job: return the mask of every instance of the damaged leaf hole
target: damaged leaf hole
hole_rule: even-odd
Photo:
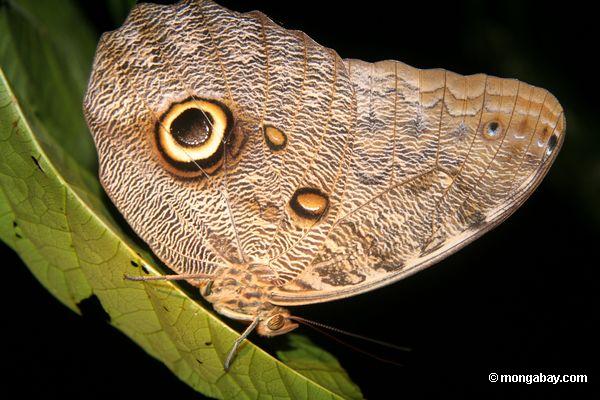
[[[105,310],[96,295],[92,295],[76,304],[84,318],[88,318],[92,320],[102,321],[110,323],[111,319],[109,314]]]
[[[43,173],[45,173],[44,172],[39,162],[39,158],[37,158],[32,155],[31,154],[31,158],[34,163],[39,170]]]
[[[15,230],[18,228],[18,224],[16,220],[13,220],[13,221],[12,225]],[[22,235],[18,232],[15,231],[15,235],[18,239],[22,239]]]

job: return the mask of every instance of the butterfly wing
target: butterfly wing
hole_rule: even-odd
[[[388,61],[373,64],[349,59],[346,64],[355,86],[357,98],[357,135],[349,168],[343,206],[312,264],[293,281],[276,289],[272,298],[274,303],[284,305],[315,303],[350,296],[386,285],[425,268],[458,250],[501,222],[519,207],[538,185],[555,158],[564,138],[565,121],[562,109],[556,99],[545,90],[518,81],[481,75],[461,76],[445,70],[419,70],[398,62]]]
[[[218,274],[224,267],[260,271],[264,283],[276,286],[271,299],[276,304],[304,304],[353,295],[394,281],[429,265],[470,242],[513,212],[533,190],[554,160],[564,136],[564,118],[559,104],[548,92],[517,81],[477,75],[464,77],[442,70],[419,70],[394,61],[371,64],[353,60],[344,61],[333,51],[314,42],[303,33],[282,29],[260,13],[237,14],[208,1],[187,0],[171,6],[138,4],[121,28],[102,36],[83,107],[98,150],[101,182],[109,196],[136,232],[169,267],[180,273]],[[173,133],[171,113],[187,105],[203,104],[232,117],[221,122],[231,131],[209,158],[167,165],[161,143],[164,134]]]
[[[308,266],[317,253],[343,202],[341,198],[353,134],[355,105],[354,88],[342,59],[333,51],[322,47],[300,32],[284,30],[260,13],[235,13],[209,1],[186,0],[174,5],[138,4],[119,30],[104,34],[98,47],[84,106],[86,117],[98,150],[101,182],[113,202],[135,231],[170,268],[180,273],[218,274],[222,268],[260,266],[264,280],[279,284],[289,281]],[[191,100],[216,100],[232,113],[232,140],[223,141],[224,150],[218,164],[201,171],[179,171],[163,162],[157,148],[156,131],[168,130],[168,115],[176,104],[186,104]],[[289,204],[294,195],[306,205],[315,198],[314,193],[324,193],[319,221],[304,221],[291,211]],[[188,161],[186,168],[194,170],[196,165]]]

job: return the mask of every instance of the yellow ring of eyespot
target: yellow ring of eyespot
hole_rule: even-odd
[[[228,120],[225,111],[218,105],[209,101],[199,100],[193,100],[174,105],[167,115],[163,119],[160,128],[159,138],[162,149],[173,161],[186,163],[210,158],[218,149],[224,137],[227,127]],[[185,111],[194,108],[199,109],[212,119],[212,123],[210,135],[205,142],[196,147],[186,147],[179,144],[175,139],[170,132],[172,122]]]

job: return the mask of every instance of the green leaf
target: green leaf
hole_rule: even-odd
[[[83,16],[71,1],[56,0],[6,0],[0,11],[0,24],[2,35],[0,39],[0,51],[3,68],[17,95],[27,106],[27,111],[43,121],[48,133],[61,142],[64,150],[83,166],[89,169],[94,168],[96,160],[94,146],[90,140],[80,140],[88,131],[81,112],[83,95],[86,86],[96,41],[94,33],[84,21]]]
[[[223,361],[238,333],[192,298],[178,285],[168,282],[145,283],[125,281],[122,275],[136,273],[142,264],[151,275],[165,272],[113,216],[95,174],[95,152],[82,116],[81,100],[95,45],[92,33],[83,17],[72,3],[64,0],[40,1],[0,2],[0,238],[16,251],[39,281],[56,297],[75,312],[79,312],[78,303],[91,296],[96,296],[116,327],[161,361],[183,381],[208,396],[220,398],[255,398],[259,396],[285,398],[361,398],[361,393],[333,357],[298,335],[290,338],[291,350],[278,352],[283,363],[246,341],[228,373],[223,372]]]
[[[292,349],[277,351],[277,355],[285,364],[301,373],[308,378],[343,395],[345,398],[356,399],[362,398],[362,394],[356,385],[348,385],[350,378],[346,372],[335,358],[329,353],[317,347],[307,338],[303,336],[295,334],[289,334],[289,344]],[[322,374],[323,368],[326,368],[327,374]]]

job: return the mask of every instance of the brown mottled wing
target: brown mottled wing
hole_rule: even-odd
[[[114,203],[136,232],[169,267],[180,273],[217,273],[221,268],[233,265],[264,265],[270,272],[264,278],[276,283],[287,282],[305,269],[315,257],[343,204],[342,197],[353,129],[355,104],[354,89],[342,60],[334,51],[322,47],[300,32],[284,30],[260,13],[241,14],[227,10],[210,1],[187,0],[171,6],[138,4],[121,28],[105,34],[99,44],[85,101],[85,114],[98,150],[101,182]],[[180,179],[161,166],[152,142],[159,119],[172,105],[190,98],[214,99],[226,105],[232,111],[239,148],[226,148],[224,165],[208,178]],[[315,188],[327,194],[329,201],[328,211],[319,222],[308,227],[295,224],[286,207],[296,190],[303,187]],[[264,126],[273,126],[285,134],[288,144],[280,151],[272,151],[264,141]]]
[[[341,209],[313,263],[294,280],[276,289],[272,297],[274,303],[284,305],[315,303],[350,296],[389,284],[426,267],[456,251],[492,228],[513,213],[538,185],[552,163],[564,138],[565,122],[562,109],[554,97],[545,90],[518,81],[481,75],[462,76],[443,70],[419,70],[398,62],[388,61],[372,64],[348,59],[346,66],[354,85],[357,98],[357,130]]]
[[[353,60],[344,61],[333,51],[319,45],[302,33],[283,29],[259,13],[237,14],[208,1],[188,0],[169,6],[138,4],[122,27],[101,37],[83,108],[99,154],[101,183],[131,226],[169,267],[180,273],[216,273],[229,267],[260,271],[264,283],[277,286],[271,301],[280,304],[302,304],[344,297],[384,285],[423,268],[465,245],[514,211],[539,182],[551,164],[564,137],[564,120],[560,106],[548,92],[519,82],[480,75],[464,77],[442,70],[420,70],[392,61],[371,64]],[[224,105],[232,115],[232,138],[224,141],[221,161],[205,175],[180,177],[162,162],[155,142],[164,117],[173,106],[191,100],[203,99]],[[299,214],[297,206],[318,214],[315,220]]]

